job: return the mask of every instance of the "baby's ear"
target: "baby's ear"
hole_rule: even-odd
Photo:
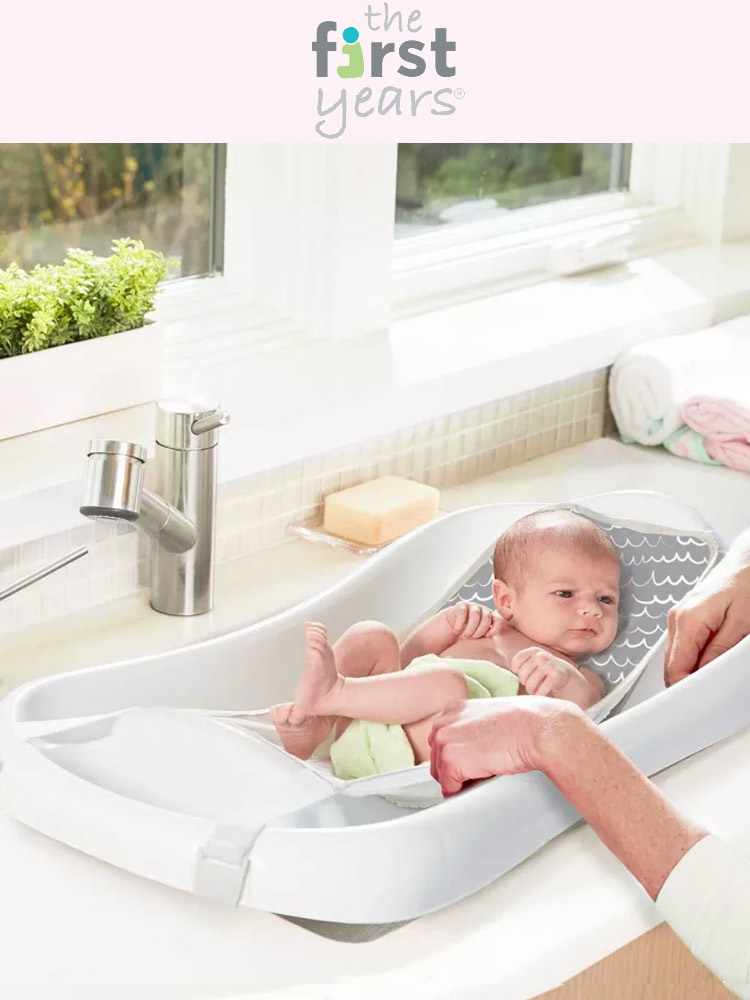
[[[505,619],[510,619],[512,612],[512,603],[514,595],[512,588],[499,578],[495,578],[493,582],[492,590],[494,602],[497,609],[501,616]]]

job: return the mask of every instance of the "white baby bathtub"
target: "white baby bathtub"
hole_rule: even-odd
[[[39,831],[108,862],[164,884],[231,903],[301,917],[353,923],[381,923],[409,919],[451,903],[496,879],[579,819],[575,812],[541,773],[497,777],[472,786],[447,801],[438,800],[426,765],[399,774],[344,784],[319,767],[301,763],[258,736],[257,719],[242,720],[248,712],[291,697],[302,664],[304,620],[323,620],[334,638],[353,622],[367,617],[385,621],[402,636],[434,609],[461,598],[487,599],[486,558],[498,534],[514,520],[547,504],[491,504],[445,515],[386,548],[329,590],[261,623],[178,650],[35,681],[15,690],[0,703],[0,803],[6,812]],[[697,512],[665,496],[641,491],[588,496],[572,506],[595,518],[617,540],[625,565],[631,603],[611,655],[593,665],[609,679],[610,694],[591,712],[602,729],[649,775],[739,730],[750,722],[750,647],[747,640],[674,688],[664,690],[661,674],[666,610],[717,560],[716,538]]]

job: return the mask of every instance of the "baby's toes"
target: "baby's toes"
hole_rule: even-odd
[[[290,725],[290,713],[294,707],[294,703],[282,703],[270,707],[269,714],[274,725]]]
[[[307,622],[305,625],[305,629],[308,639],[325,640],[327,636],[327,631],[324,625],[318,622]]]
[[[302,725],[308,718],[307,714],[298,707],[295,702],[289,706],[289,712],[287,720],[287,724],[293,726],[298,725]]]

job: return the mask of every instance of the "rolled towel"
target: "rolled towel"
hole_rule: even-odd
[[[685,424],[707,439],[725,442],[736,441],[750,442],[750,382],[745,382],[750,376],[749,370],[742,380],[732,378],[733,385],[728,385],[722,389],[716,389],[712,396],[710,388],[704,393],[690,397],[681,409]]]
[[[707,453],[727,466],[750,473],[750,361],[743,352],[738,352],[731,365],[720,372],[711,371],[702,378],[695,395],[690,396],[681,407],[681,413],[686,425],[700,435],[705,442]]]
[[[695,430],[683,424],[676,432],[668,437],[663,443],[664,448],[677,456],[701,463],[712,465],[721,465],[750,474],[750,445],[741,441],[728,441],[724,442],[705,438]]]
[[[660,338],[631,348],[620,356],[614,364],[609,381],[610,404],[621,435],[646,445],[659,445],[676,432],[685,421],[681,413],[687,401],[703,392],[704,384],[716,385],[721,375],[738,367],[750,367],[750,316],[743,316],[694,333]]]
[[[711,440],[706,442],[706,450],[711,457],[730,468],[750,474],[750,444],[740,441],[721,441]]]
[[[670,452],[680,457],[705,464],[716,465],[722,464],[721,459],[712,456],[708,450],[703,437],[695,431],[683,424],[677,431],[664,440],[663,447]]]
[[[750,366],[735,365],[732,370],[724,373],[722,377],[709,379],[699,394],[690,397],[682,407],[682,413],[686,424],[705,439],[707,452],[727,466],[750,473]]]

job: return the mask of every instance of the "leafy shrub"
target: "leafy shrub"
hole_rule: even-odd
[[[61,265],[36,265],[29,274],[15,264],[0,272],[0,358],[41,350],[81,340],[96,338],[143,326],[145,313],[153,309],[157,286],[176,264],[172,259],[166,260],[162,253],[147,249],[140,240],[122,239],[113,241],[111,257],[102,258],[82,249],[70,249]]]

